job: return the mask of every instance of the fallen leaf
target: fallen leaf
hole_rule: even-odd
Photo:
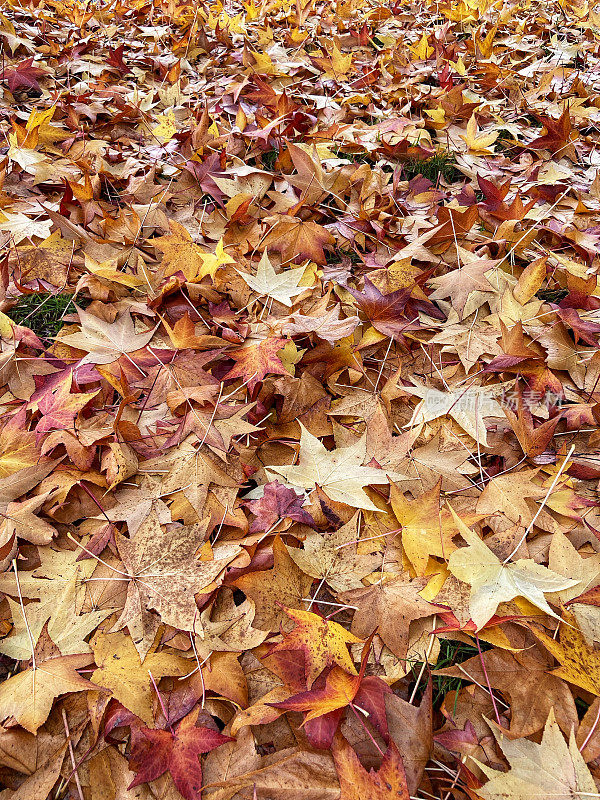
[[[184,676],[190,671],[190,662],[179,656],[168,653],[150,653],[142,662],[130,637],[121,632],[109,634],[99,633],[92,643],[92,647],[97,668],[91,676],[92,685],[100,686],[111,691],[114,697],[148,725],[152,725],[154,721],[152,704],[153,692],[152,677],[156,683],[164,676]]]
[[[256,615],[253,623],[256,628],[269,631],[278,629],[283,622],[290,628],[289,619],[284,611],[284,607],[294,609],[303,608],[302,600],[306,598],[312,582],[312,578],[304,574],[291,559],[285,546],[278,535],[273,542],[274,565],[271,570],[255,572],[243,575],[234,582],[236,586],[253,600],[256,606]]]
[[[436,613],[437,607],[423,599],[418,593],[426,587],[426,579],[416,578],[411,580],[407,572],[390,580],[340,594],[339,599],[351,606],[356,606],[350,630],[363,640],[376,631],[384,642],[400,660],[405,658],[409,647],[409,629],[411,622],[431,616]]]
[[[555,592],[577,585],[579,581],[566,578],[536,563],[531,559],[519,559],[515,562],[502,562],[472,530],[468,528],[451,508],[452,514],[462,537],[467,543],[467,547],[456,550],[449,556],[448,565],[450,570],[458,579],[471,585],[470,609],[471,617],[478,631],[488,622],[495,613],[500,603],[509,601],[517,597],[523,597],[545,613],[556,618],[560,618],[551,608],[545,598],[544,593]]]
[[[291,486],[307,490],[320,486],[332,500],[348,504],[353,507],[377,511],[376,507],[364,492],[364,487],[371,484],[386,484],[397,475],[393,473],[386,474],[383,470],[363,466],[366,456],[366,441],[364,436],[351,446],[330,451],[300,423],[301,431],[299,465],[280,467],[271,466],[269,470],[282,476]]]
[[[574,616],[571,612],[564,610],[562,619],[563,623],[560,627],[558,640],[552,638],[542,631],[534,630],[536,636],[561,665],[558,669],[553,670],[551,674],[576,685],[595,695],[600,695],[600,680],[598,676],[598,665],[600,661],[600,655],[588,645],[577,624]]]
[[[385,708],[390,737],[402,755],[402,759],[407,787],[410,794],[419,786],[426,766],[430,759],[433,748],[433,714],[432,701],[433,685],[430,678],[420,704],[416,706],[411,704],[394,694],[385,695]]]
[[[484,800],[495,800],[508,797],[525,800],[533,795],[544,798],[584,796],[588,793],[596,794],[595,783],[576,745],[573,731],[567,745],[551,711],[548,718],[540,745],[525,739],[509,740],[494,723],[490,723],[495,736],[511,767],[508,772],[501,772],[483,765],[479,765],[488,780],[477,792]]]
[[[55,698],[68,693],[86,691],[97,691],[97,686],[80,676],[76,670],[83,666],[80,656],[60,656],[45,661],[21,672],[4,681],[0,686],[0,718],[4,721],[13,718],[24,728],[34,734],[48,718]]]
[[[332,751],[340,783],[341,794],[339,800],[360,800],[367,797],[373,800],[390,800],[394,798],[400,798],[408,800],[409,794],[402,759],[395,744],[391,743],[384,755],[379,771],[372,770],[368,772],[361,764],[355,752],[344,738],[339,736]]]
[[[131,539],[120,537],[116,542],[129,576],[127,601],[117,626],[128,626],[135,643],[144,646],[137,638],[142,611],[151,608],[157,611],[164,623],[173,625],[181,629],[192,631],[199,612],[193,596],[208,588],[240,550],[236,546],[218,545],[212,552],[212,558],[202,560],[196,555],[204,544],[207,522],[192,526],[181,526],[169,531],[164,530],[155,512],[151,512]]]
[[[324,619],[310,611],[283,609],[295,625],[292,631],[284,635],[283,641],[271,647],[270,653],[292,650],[298,650],[303,653],[305,661],[307,685],[309,689],[316,679],[326,667],[336,664],[343,669],[352,674],[357,674],[347,646],[362,641],[357,637],[335,622]]]
[[[258,293],[259,298],[265,297],[270,298],[288,307],[292,305],[293,298],[305,291],[307,287],[299,285],[305,272],[305,267],[284,270],[276,273],[265,251],[259,263],[256,275],[252,275],[243,272],[239,273],[249,287]]]
[[[355,514],[350,521],[332,533],[321,534],[316,532],[307,534],[304,540],[302,549],[288,547],[288,554],[303,572],[315,579],[325,582],[333,591],[340,592],[360,587],[362,579],[374,571],[381,561],[380,556],[373,554],[358,554],[360,539],[358,531],[359,515]]]
[[[191,712],[172,730],[150,729],[142,726],[136,733],[136,741],[131,754],[130,765],[137,774],[135,780],[128,786],[128,791],[144,783],[155,780],[168,771],[171,775],[176,787],[185,800],[200,800],[202,793],[202,771],[199,758],[201,754],[206,753],[233,739],[214,730],[196,724],[197,712]]]
[[[108,323],[93,315],[80,309],[79,316],[81,323],[81,331],[77,333],[65,334],[60,341],[80,350],[86,351],[87,355],[83,357],[81,363],[100,364],[109,364],[118,359],[121,355],[130,353],[145,347],[153,337],[154,329],[143,333],[136,332],[132,317],[128,311],[123,312],[113,323]]]

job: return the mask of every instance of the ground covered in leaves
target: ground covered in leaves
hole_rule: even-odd
[[[600,784],[600,353],[600,260],[600,14],[585,0],[526,2],[376,0],[220,2],[7,0],[0,15],[0,246],[0,565],[0,775],[2,800],[201,800],[480,800],[597,797]]]

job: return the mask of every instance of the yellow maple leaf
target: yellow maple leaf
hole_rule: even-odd
[[[433,488],[413,500],[408,500],[397,484],[391,483],[390,500],[394,514],[402,529],[402,546],[405,554],[418,575],[425,575],[430,555],[446,559],[457,547],[452,541],[459,531],[447,512],[440,513],[440,481]]]
[[[15,133],[8,133],[9,146],[8,155],[10,159],[16,163],[25,171],[35,174],[35,169],[37,165],[45,161],[48,158],[35,150],[37,143],[37,136],[35,136],[35,140],[30,142],[28,137],[27,141],[19,143]]]
[[[544,593],[560,591],[577,585],[578,581],[560,575],[528,558],[522,558],[514,562],[501,561],[477,534],[465,525],[462,519],[450,508],[452,516],[461,536],[467,543],[467,547],[462,547],[450,554],[448,565],[451,573],[462,582],[470,584],[471,588],[469,604],[470,615],[478,630],[485,626],[497,611],[498,604],[518,598],[524,598],[537,608],[549,615],[558,618],[546,600]]]
[[[174,114],[172,111],[165,115],[159,115],[157,118],[159,124],[152,129],[152,135],[163,144],[169,142],[177,132],[177,127]]]
[[[0,689],[0,717],[4,720],[11,717],[17,720],[20,725],[31,733],[36,733],[38,729],[46,720],[51,710],[54,700],[61,695],[93,690],[94,685],[79,675],[75,669],[78,665],[77,656],[64,656],[50,659],[37,666],[35,661],[33,667],[19,673],[4,681]]]
[[[467,74],[467,70],[461,55],[456,62],[450,61],[450,65],[460,76],[464,76]]]
[[[333,69],[336,75],[345,75],[350,71],[352,64],[352,54],[343,55],[342,53],[334,42],[331,58]]]
[[[202,253],[203,264],[200,270],[198,277],[200,279],[207,275],[214,279],[217,270],[222,266],[235,263],[234,259],[225,252],[222,237],[217,244],[214,254],[210,253]]]
[[[284,608],[285,613],[296,623],[293,631],[285,635],[282,642],[275,645],[270,652],[293,650],[300,650],[304,653],[306,669],[306,675],[309,688],[325,668],[332,664],[336,664],[348,672],[356,675],[356,670],[348,649],[348,644],[356,644],[362,640],[335,622],[326,620],[315,614],[307,611]]]
[[[553,670],[551,674],[582,688],[590,693],[600,696],[600,655],[587,643],[583,634],[577,625],[576,617],[569,611],[563,610],[562,619],[564,624],[560,625],[557,640],[549,636],[542,630],[534,629],[533,632],[560,664],[559,668]]]
[[[460,22],[474,22],[479,19],[481,11],[477,0],[469,0],[466,2],[463,0],[459,0],[459,2],[451,4],[445,8],[440,9],[444,16],[451,21]]]
[[[71,135],[69,131],[58,125],[51,124],[56,108],[56,104],[50,108],[42,111],[32,110],[25,126],[26,131],[37,131],[37,142],[39,147],[46,147],[65,140]]]
[[[226,28],[230,34],[234,33],[242,35],[245,33],[244,19],[244,15],[241,13],[231,17],[223,10],[219,18],[219,24],[221,28]]]
[[[85,268],[91,273],[100,278],[120,284],[130,288],[141,285],[144,282],[136,276],[117,269],[117,259],[111,259],[101,262],[97,261],[87,254],[85,254]]]
[[[434,123],[440,125],[444,125],[446,120],[445,119],[445,112],[443,108],[440,107],[435,109],[426,109],[425,112],[427,116],[431,118]]]
[[[312,434],[300,423],[301,433],[298,464],[286,466],[268,466],[268,473],[275,473],[282,476],[291,487],[312,491],[318,484],[333,502],[341,502],[356,508],[379,511],[363,489],[370,484],[380,485],[389,483],[390,478],[400,480],[403,476],[390,470],[386,471],[369,466],[363,466],[366,456],[366,440],[364,436],[348,447],[328,451],[320,440]]]
[[[274,75],[274,76],[283,74],[268,54],[254,51],[250,51],[255,63],[251,68],[255,72],[268,75]]]
[[[203,264],[203,251],[192,239],[186,228],[177,222],[170,220],[171,233],[153,240],[153,244],[164,253],[163,264],[167,278],[179,271],[183,272],[187,280],[192,281],[196,279]]]
[[[429,45],[426,33],[424,32],[418,44],[409,48],[412,53],[417,61],[426,60],[434,53],[434,48]]]
[[[214,254],[207,252],[194,242],[186,228],[179,223],[172,220],[170,222],[171,233],[153,240],[154,245],[164,253],[163,263],[167,277],[181,271],[189,282],[200,281],[208,274],[213,279],[219,267],[235,261],[224,251],[222,238],[218,243]]]
[[[165,675],[176,676],[185,675],[189,670],[189,662],[177,655],[165,652],[149,654],[142,663],[131,637],[122,632],[108,634],[98,633],[92,643],[97,668],[91,676],[92,683],[112,691],[115,698],[149,725],[153,723],[152,702],[152,679],[158,680]]]
[[[460,137],[464,140],[467,145],[469,150],[483,154],[494,152],[488,149],[495,142],[499,135],[499,131],[480,135],[477,121],[473,113],[467,124],[466,134],[461,134]]]
[[[323,70],[327,78],[336,79],[346,76],[352,66],[352,54],[344,55],[334,42],[329,58],[313,58],[314,63]]]
[[[243,3],[245,13],[246,21],[252,21],[257,18],[259,14],[259,10],[252,0],[249,2]]]

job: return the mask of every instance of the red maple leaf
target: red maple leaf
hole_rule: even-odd
[[[566,107],[558,120],[556,120],[549,116],[532,112],[535,117],[543,124],[547,132],[543,135],[530,142],[529,147],[533,149],[547,149],[554,153],[565,149],[572,139],[572,135],[573,131],[569,108]]]
[[[274,337],[270,337],[256,344],[252,344],[240,348],[230,356],[237,362],[227,375],[227,379],[241,378],[247,382],[250,391],[269,374],[276,375],[289,375],[277,354],[287,344],[285,339]]]
[[[44,70],[33,66],[33,56],[17,65],[16,67],[2,70],[0,77],[5,80],[9,88],[12,93],[22,88],[27,90],[33,89],[37,92],[41,93],[41,88],[38,81],[39,78],[45,75]]]
[[[485,199],[481,204],[486,210],[492,212],[505,205],[504,201],[510,190],[512,180],[509,178],[504,184],[497,186],[491,181],[477,174],[477,179],[479,187]]]
[[[66,370],[63,374],[53,375],[44,385],[41,390],[35,393],[31,401],[37,403],[37,408],[43,416],[36,426],[36,433],[38,437],[52,430],[62,430],[73,427],[75,418],[80,411],[99,393],[99,389],[90,393],[75,393],[71,391],[73,375],[71,370]]]
[[[248,501],[246,505],[252,513],[256,515],[256,519],[252,522],[249,532],[266,531],[278,520],[286,517],[293,520],[312,526],[315,524],[311,515],[302,508],[303,496],[298,494],[292,489],[281,484],[276,480],[265,485],[263,497],[256,500]]]
[[[106,64],[118,70],[123,75],[129,72],[129,68],[123,59],[124,53],[125,45],[121,44],[118,48],[114,49],[109,47],[108,50],[109,55],[106,60]]]
[[[565,325],[571,328],[573,332],[576,344],[581,340],[593,347],[598,347],[598,337],[600,333],[600,324],[587,320],[582,319],[578,312],[574,308],[564,307],[553,305],[555,311]]]
[[[378,676],[365,676],[366,663],[373,636],[364,644],[359,675],[351,675],[336,665],[322,673],[313,684],[310,690],[302,691],[281,702],[267,704],[276,708],[305,713],[304,729],[311,745],[318,749],[329,749],[347,707],[365,716],[386,742],[390,739],[385,709],[385,695],[391,693],[390,687]],[[295,673],[296,661],[291,662],[295,665],[291,673]]]
[[[356,300],[359,307],[368,318],[375,329],[384,334],[397,340],[401,339],[404,332],[417,329],[421,327],[418,317],[418,309],[437,319],[444,319],[444,315],[432,303],[411,297],[412,287],[398,290],[384,295],[366,276],[363,294],[349,287],[347,288]]]
[[[201,800],[202,786],[202,770],[199,758],[200,754],[206,753],[233,739],[207,727],[194,725],[198,714],[192,711],[174,729],[166,730],[141,727],[131,754],[130,767],[138,774],[127,790],[156,779],[169,771],[178,790],[186,800]]]

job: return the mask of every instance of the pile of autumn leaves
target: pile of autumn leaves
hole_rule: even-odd
[[[4,800],[159,798],[167,800],[483,798],[597,797],[600,774],[600,561],[597,469],[600,306],[594,265],[600,193],[594,177],[595,134],[581,134],[596,120],[596,96],[561,62],[560,81],[573,80],[574,108],[557,108],[554,63],[541,89],[534,77],[548,65],[534,54],[536,69],[512,70],[511,53],[530,27],[563,57],[579,57],[553,38],[549,6],[513,10],[465,0],[454,6],[330,4],[164,5],[91,7],[57,1],[0,15],[0,36],[11,54],[2,75],[7,124],[0,225],[8,255],[2,263],[0,482],[1,621],[0,768]],[[45,291],[74,293],[77,307],[52,341],[10,318],[17,298]],[[594,12],[575,2],[553,10],[570,20],[565,36],[580,36],[593,59]],[[534,133],[505,106],[504,84],[546,107]],[[457,149],[457,176],[428,179],[423,175],[443,140]]]

